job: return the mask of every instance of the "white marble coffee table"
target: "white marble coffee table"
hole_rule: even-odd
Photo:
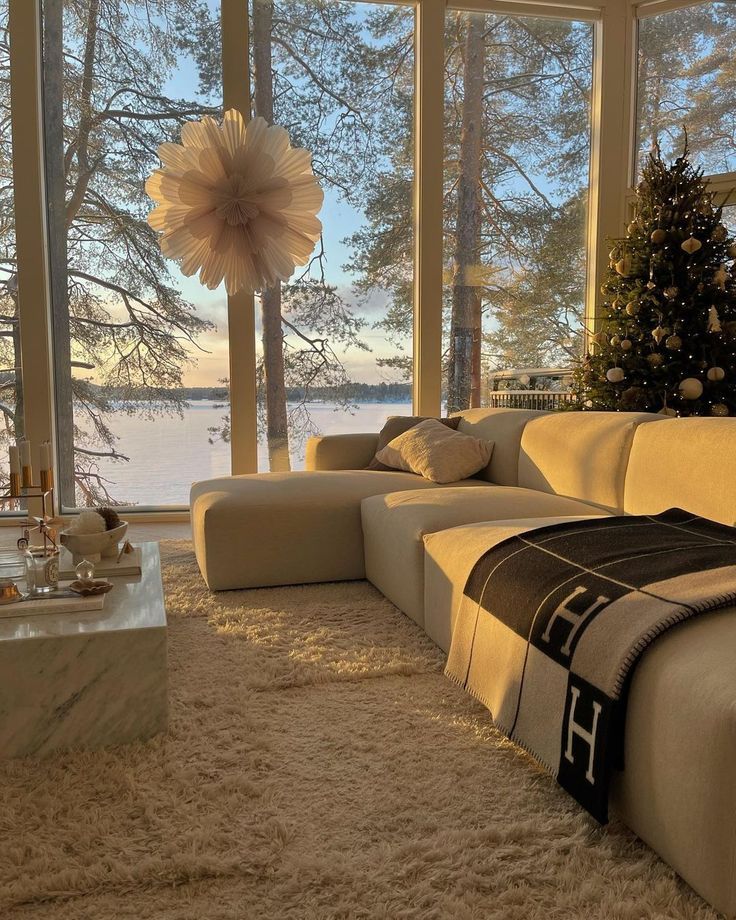
[[[168,728],[167,681],[167,628],[158,544],[151,542],[142,545],[142,576],[114,578],[115,588],[106,596],[104,609],[92,612],[38,615],[0,619],[0,758],[45,754],[53,750],[77,747],[91,749],[148,738]]]

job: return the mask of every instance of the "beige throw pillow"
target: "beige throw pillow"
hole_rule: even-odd
[[[382,471],[394,471],[394,468],[380,462],[377,458],[378,453],[390,442],[410,428],[421,422],[426,421],[429,417],[415,416],[389,416],[385,424],[379,433],[375,456],[366,469]],[[454,430],[458,428],[461,416],[438,419],[442,424]]]
[[[445,483],[456,482],[473,475],[489,464],[494,442],[484,441],[450,429],[435,419],[429,419],[414,426],[394,439],[376,454],[376,459],[390,467],[416,473],[435,483]]]

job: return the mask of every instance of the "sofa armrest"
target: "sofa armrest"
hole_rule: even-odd
[[[356,433],[313,437],[307,440],[305,470],[345,470],[366,468],[375,455],[378,442],[378,433]]]

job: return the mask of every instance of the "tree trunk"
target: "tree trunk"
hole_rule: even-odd
[[[481,199],[480,175],[481,167],[481,138],[484,74],[484,16],[476,14],[468,14],[463,66],[463,86],[464,90],[454,251],[448,387],[448,412],[456,411],[480,404],[481,292],[479,275],[480,259]]]
[[[71,369],[71,342],[69,318],[67,260],[67,227],[65,193],[66,181],[64,158],[64,121],[63,0],[44,0],[44,111],[47,185],[48,189],[49,249],[51,272],[52,317],[55,387],[56,391],[58,484],[60,501],[67,506],[76,504],[74,466],[74,420]],[[96,10],[94,21],[89,23],[96,39]]]
[[[284,363],[284,345],[281,315],[281,285],[279,284],[261,293],[262,327],[262,339],[265,385],[267,437],[270,470],[275,471],[290,470],[289,444]],[[253,0],[253,53],[255,77],[255,114],[261,116],[269,123],[273,123],[273,80],[271,35],[272,29],[273,7],[271,0]]]

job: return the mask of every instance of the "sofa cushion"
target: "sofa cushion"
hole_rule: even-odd
[[[637,430],[631,450],[626,476],[624,508],[628,514],[656,514],[673,506],[730,525],[736,524],[736,418],[673,418],[663,425],[643,426]]]
[[[374,433],[348,433],[346,434],[314,436],[309,438],[306,445],[305,469],[309,471],[320,470],[356,470],[366,468],[375,455],[379,436]]]
[[[528,420],[541,417],[547,414],[538,410],[478,408],[462,411],[457,431],[494,443],[494,449],[488,466],[478,474],[478,478],[500,485],[518,486],[518,461],[521,437]]]
[[[668,424],[669,420],[661,416],[643,413],[572,412],[554,413],[530,420],[524,428],[521,439],[518,480],[520,486],[565,496],[596,504],[605,509],[623,511],[625,475],[634,432],[642,423]]]
[[[194,483],[190,497],[193,540],[199,566],[208,585],[212,590],[364,578],[364,563],[360,503],[364,497],[397,490],[433,490],[440,487],[412,474],[353,470],[349,471],[308,471],[255,474],[222,478]]]
[[[424,416],[389,416],[382,429],[378,434],[375,455],[365,468],[373,470],[391,471],[395,468],[379,460],[377,455],[392,441],[412,428],[419,424],[429,420],[439,421],[444,426],[452,430],[457,430],[460,419],[456,417],[449,417],[434,419]]]
[[[599,515],[600,510],[581,502],[517,487],[480,485],[476,482],[474,487],[446,487],[423,493],[414,492],[392,493],[365,499],[362,505],[366,577],[401,610],[422,626],[424,622],[424,558],[423,535],[471,522],[501,520],[512,518]]]
[[[493,444],[450,429],[437,420],[427,419],[412,427],[391,441],[376,454],[376,459],[389,467],[415,473],[438,484],[454,483],[468,478],[487,466],[493,449]]]

